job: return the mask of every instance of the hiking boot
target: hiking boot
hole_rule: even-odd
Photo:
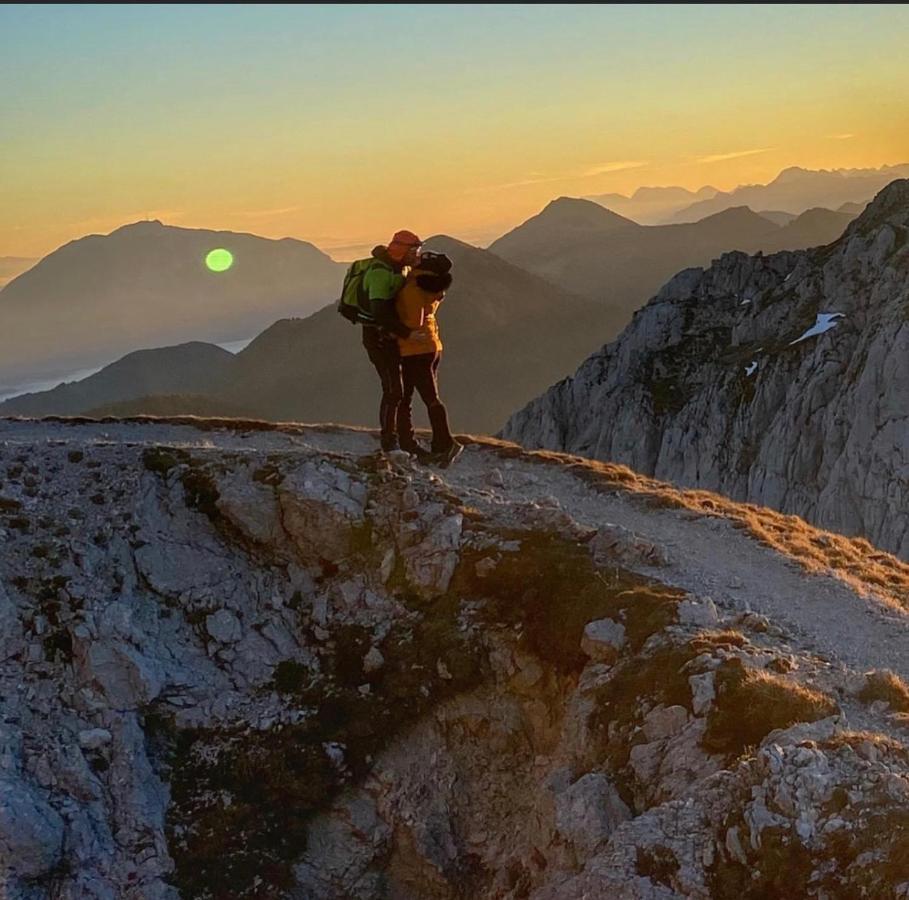
[[[434,454],[417,442],[412,445],[402,445],[402,449],[411,455],[418,463],[425,464],[432,462],[434,458]]]
[[[448,468],[460,455],[463,451],[464,447],[458,441],[454,441],[446,450],[433,454],[433,462],[441,468]]]

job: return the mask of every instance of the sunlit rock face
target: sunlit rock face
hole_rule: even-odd
[[[878,607],[864,595],[875,586],[815,574],[730,523],[740,510],[680,506],[679,494],[654,485],[648,504],[632,491],[633,473],[526,454],[500,443],[472,444],[450,471],[418,467],[404,454],[376,454],[376,435],[354,430],[202,420],[125,422],[0,420],[0,896],[14,900],[246,898],[645,898],[773,896],[784,870],[796,896],[879,896],[904,877],[909,762],[900,739],[899,690],[861,674],[882,642],[869,637]],[[788,609],[797,596],[814,624],[821,603],[857,616],[837,627],[861,639],[853,646],[819,631],[845,655],[833,665],[815,653],[793,627],[760,614],[779,599]]]
[[[642,473],[795,514],[822,527],[862,537],[909,560],[909,495],[909,180],[899,180],[886,187],[835,243],[810,250],[763,255],[725,254],[709,268],[681,271],[640,311],[619,338],[588,358],[575,373],[513,415],[501,434],[529,448],[547,448],[623,463]]]

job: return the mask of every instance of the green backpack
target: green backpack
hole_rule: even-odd
[[[382,261],[372,258],[356,261],[351,264],[346,273],[338,306],[338,312],[345,318],[353,324],[374,324],[374,319],[368,311],[368,295],[364,284],[366,273],[374,264],[388,268]]]

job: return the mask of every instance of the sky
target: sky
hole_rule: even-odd
[[[766,183],[791,164],[811,168],[868,167],[909,162],[909,5],[127,5],[8,5],[0,13],[0,256],[40,257],[72,239],[150,217],[179,226],[222,229],[309,240],[338,259],[347,259],[405,227],[423,236],[444,232],[482,246],[536,213],[553,197],[632,192],[641,185],[711,186],[727,190],[744,183]]]

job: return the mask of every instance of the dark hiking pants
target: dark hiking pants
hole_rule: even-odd
[[[383,450],[393,450],[398,448],[397,428],[398,412],[403,398],[403,389],[400,354],[396,338],[380,329],[372,326],[363,326],[363,344],[371,361],[379,374],[382,392],[379,413],[381,436],[381,446]]]
[[[414,432],[412,422],[412,399],[415,388],[425,404],[432,429],[432,439],[431,450],[436,453],[446,451],[454,443],[450,432],[446,408],[438,396],[437,373],[442,353],[437,352],[401,357],[401,368],[403,379],[403,397],[398,410],[398,433],[401,449],[408,449],[415,444]]]

